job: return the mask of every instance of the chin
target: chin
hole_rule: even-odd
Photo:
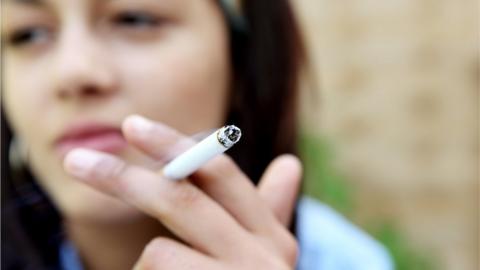
[[[73,192],[64,192],[62,198],[58,198],[63,202],[59,208],[65,221],[85,223],[110,224],[129,223],[146,217],[147,216],[134,207],[118,199],[95,190],[87,186],[82,186],[80,187],[76,187],[71,190]]]

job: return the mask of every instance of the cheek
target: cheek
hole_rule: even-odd
[[[2,102],[5,106],[6,115],[16,134],[30,142],[34,143],[42,139],[44,134],[42,127],[48,125],[48,116],[52,107],[49,97],[51,80],[49,74],[49,70],[44,67],[49,65],[44,65],[43,61],[24,63],[13,60],[9,61],[5,73],[5,88]]]
[[[121,84],[129,91],[125,91],[131,101],[139,112],[172,126],[188,134],[198,132],[204,129],[218,126],[223,123],[225,114],[228,95],[228,89],[230,72],[226,49],[222,43],[216,47],[210,47],[204,42],[186,40],[182,42],[174,42],[154,48],[150,51],[138,51],[135,55],[129,54],[130,58],[116,58],[123,62],[118,65],[123,67],[123,77],[125,81]]]

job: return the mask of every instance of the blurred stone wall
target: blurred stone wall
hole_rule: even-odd
[[[337,154],[339,168],[344,172],[355,189],[356,221],[361,224],[370,219],[386,217],[395,221],[412,245],[435,255],[444,270],[478,269],[478,174],[479,159],[478,144],[478,91],[479,83],[478,24],[478,0],[418,0],[362,1],[292,0],[297,6],[305,32],[315,76],[320,87],[316,103],[312,103],[310,98],[304,102],[306,126],[328,137],[334,144]]]

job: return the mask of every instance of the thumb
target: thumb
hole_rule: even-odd
[[[302,166],[300,160],[296,157],[287,153],[286,155],[282,155],[273,160],[267,168],[260,181],[258,188],[260,196],[274,213],[279,221],[286,226],[290,223],[292,213],[298,193],[302,174]]]

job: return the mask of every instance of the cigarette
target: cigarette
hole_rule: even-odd
[[[183,179],[189,176],[214,157],[221,154],[230,148],[241,139],[241,130],[237,127],[233,125],[228,125],[219,129],[177,157],[166,165],[163,170],[163,175],[167,178],[175,181]]]

